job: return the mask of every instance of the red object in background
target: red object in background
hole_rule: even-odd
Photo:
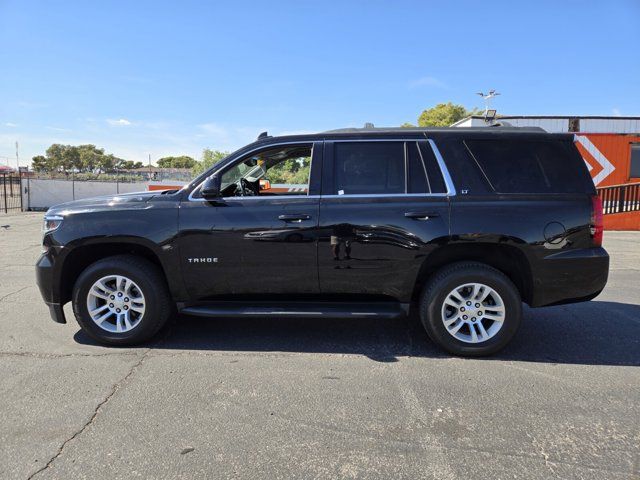
[[[593,240],[594,246],[601,246],[602,244],[604,224],[603,223],[603,209],[601,197],[597,195],[591,196],[592,202],[592,213],[591,224]]]
[[[149,192],[150,191],[173,190],[183,188],[184,185],[155,185],[149,184],[147,187]]]

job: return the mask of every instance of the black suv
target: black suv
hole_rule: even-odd
[[[607,281],[609,258],[602,246],[602,208],[586,166],[568,134],[548,134],[541,130],[508,128],[448,129],[345,129],[318,134],[272,137],[262,134],[257,141],[237,151],[180,190],[123,195],[83,200],[52,207],[44,216],[44,252],[37,262],[37,283],[55,321],[65,323],[62,306],[70,300],[80,328],[99,342],[117,345],[140,343],[155,335],[174,312],[207,317],[259,316],[278,317],[400,317],[414,308],[432,340],[450,352],[462,355],[487,355],[508,344],[520,325],[523,301],[533,307],[590,300],[599,294]]]

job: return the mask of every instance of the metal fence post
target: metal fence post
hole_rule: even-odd
[[[5,213],[8,213],[7,193],[6,182],[6,174],[3,174],[3,187],[4,203],[4,207]]]
[[[622,212],[624,211],[625,203],[624,205],[625,198],[626,188],[625,186],[621,186],[619,190],[618,204],[618,208],[617,212]]]
[[[20,200],[20,211],[23,212],[24,210],[23,200],[22,191],[22,172],[19,172],[18,177],[18,192]]]

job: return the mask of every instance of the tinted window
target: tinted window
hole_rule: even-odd
[[[404,142],[355,142],[351,143],[339,142],[335,144],[334,182],[336,193],[340,195],[359,194],[396,194],[405,193]]]
[[[431,190],[427,179],[426,170],[421,157],[419,154],[417,144],[416,142],[407,142],[407,153],[408,157],[407,161],[408,167],[408,193],[429,193]]]
[[[579,193],[589,191],[594,188],[583,160],[570,142],[562,141],[498,140],[469,140],[465,143],[495,191],[502,193]]]
[[[630,178],[640,178],[640,144],[632,144],[631,147],[630,173]]]
[[[455,139],[441,139],[437,141],[437,146],[443,157],[458,194],[465,195],[482,195],[490,192],[490,188],[478,165],[468,151],[461,140]]]
[[[440,169],[433,151],[430,145],[425,142],[420,142],[420,151],[422,155],[431,189],[431,193],[446,193],[445,183]]]

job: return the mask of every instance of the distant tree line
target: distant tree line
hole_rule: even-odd
[[[137,169],[146,166],[142,162],[122,159],[111,154],[105,154],[104,149],[98,148],[94,145],[69,145],[53,144],[46,150],[45,154],[32,157],[32,169],[37,172],[56,173],[111,173],[116,171]],[[190,169],[196,175],[203,172],[219,161],[228,156],[229,152],[207,149],[204,148],[200,162],[187,155],[162,157],[156,163],[159,168]]]
[[[161,168],[176,168],[191,169],[195,167],[198,162],[190,156],[182,155],[184,156],[169,156],[161,158],[157,161],[157,166]]]
[[[38,172],[82,172],[103,173],[112,172],[118,170],[129,170],[139,168],[143,166],[143,162],[136,162],[119,158],[111,154],[105,154],[105,150],[89,144],[75,146],[69,145],[53,144],[46,151],[45,155],[34,156],[32,159],[32,169]]]

